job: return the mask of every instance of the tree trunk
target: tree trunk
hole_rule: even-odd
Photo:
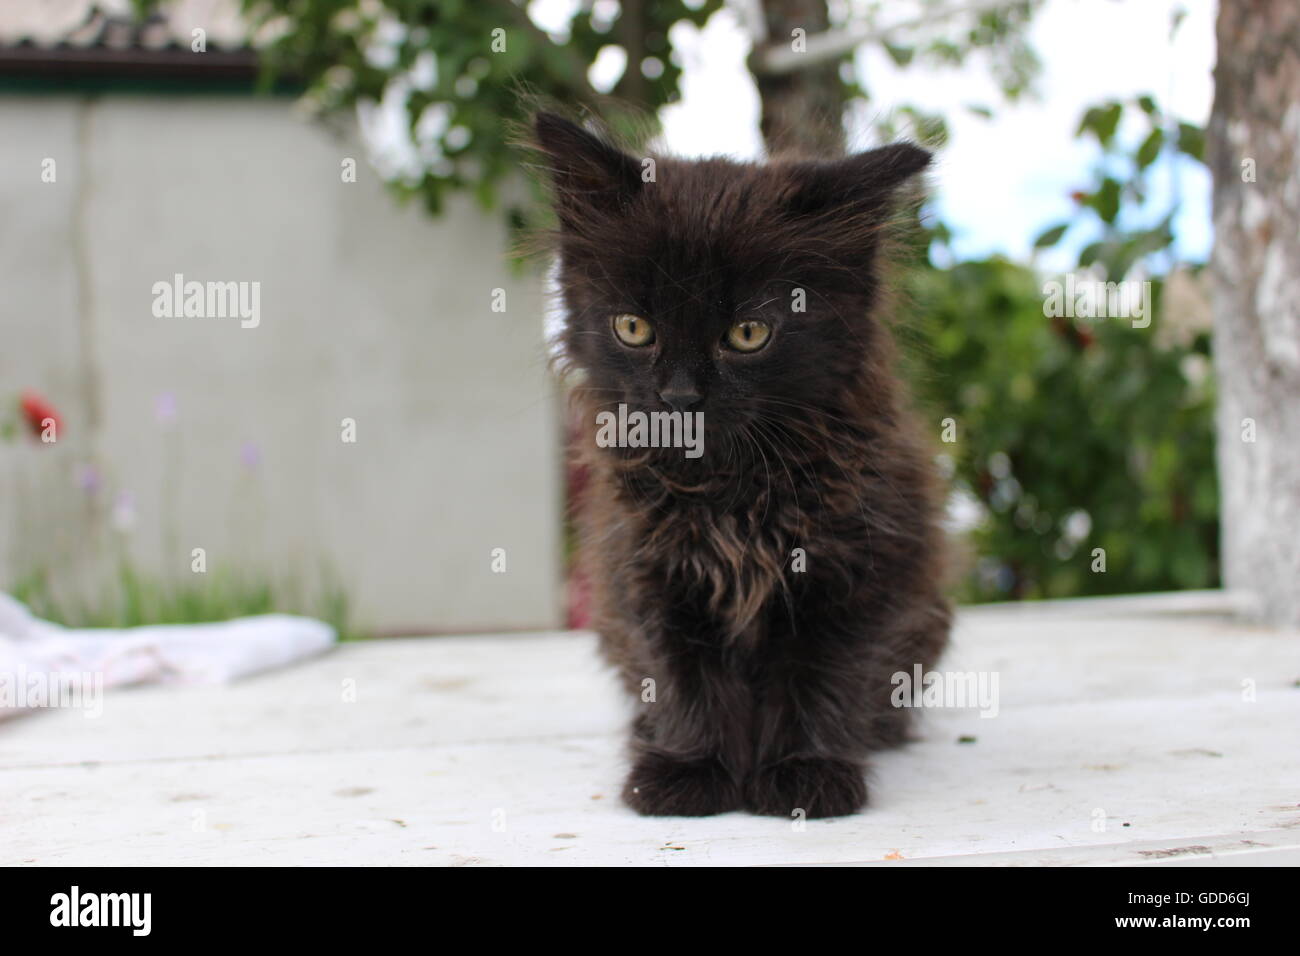
[[[1210,264],[1215,320],[1214,349],[1219,388],[1217,421],[1224,583],[1229,589],[1253,592],[1264,620],[1279,626],[1300,626],[1300,184],[1300,4],[1294,0],[1221,0],[1217,24],[1218,61],[1215,71],[1215,98],[1208,131],[1207,160],[1214,178],[1214,245]]]
[[[649,107],[648,83],[641,69],[641,61],[647,54],[646,39],[645,9],[643,0],[621,0],[620,6],[621,12],[615,23],[615,32],[618,42],[627,53],[627,63],[623,74],[612,91],[614,96],[643,109]]]
[[[838,58],[785,74],[757,74],[756,80],[762,106],[760,128],[770,155],[788,152],[814,157],[840,155],[844,150],[843,112],[846,100],[839,74],[839,63]],[[826,0],[763,0],[763,12],[769,44],[787,46],[795,42],[792,32],[802,28],[804,39],[826,30],[829,24]]]

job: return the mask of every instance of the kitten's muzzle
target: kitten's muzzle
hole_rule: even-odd
[[[703,396],[694,387],[668,387],[659,393],[661,399],[675,411],[683,412],[691,410],[701,403]]]

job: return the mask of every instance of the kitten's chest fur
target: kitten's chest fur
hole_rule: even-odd
[[[797,630],[801,604],[807,594],[852,574],[846,567],[846,552],[865,544],[869,536],[855,498],[821,479],[821,471],[809,463],[774,474],[759,468],[739,480],[735,475],[713,475],[701,485],[665,483],[660,476],[624,475],[614,468],[601,474],[589,525],[586,564],[595,569],[607,619],[615,619],[606,632],[681,635],[684,645],[753,649],[772,639],[774,618]]]
[[[642,536],[647,548],[640,560],[650,585],[659,585],[662,599],[693,609],[713,623],[713,631],[721,641],[741,645],[759,642],[764,634],[764,614],[774,602],[787,597],[790,556],[796,540],[809,540],[810,519],[791,503],[770,495],[759,505],[727,510],[724,502],[683,502],[658,515],[658,522],[648,522],[642,514],[631,519],[642,526]]]
[[[647,672],[646,656],[723,649],[730,656],[815,654],[831,631],[860,628],[850,642],[866,647],[873,641],[871,628],[910,604],[934,605],[941,574],[937,524],[938,502],[926,451],[911,429],[872,430],[862,425],[807,432],[814,440],[783,459],[757,458],[727,466],[679,463],[679,469],[635,465],[597,449],[590,459],[594,480],[587,512],[583,563],[594,582],[596,622],[608,657],[627,672]]]

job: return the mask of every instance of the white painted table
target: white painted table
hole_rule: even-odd
[[[876,760],[870,809],[853,818],[805,823],[735,814],[705,819],[641,819],[619,804],[623,705],[587,634],[569,633],[383,641],[345,646],[316,661],[224,688],[109,690],[99,720],[71,711],[47,711],[0,722],[0,864],[452,864],[772,864],[826,862],[897,866],[915,864],[1300,863],[1300,643],[1296,636],[1233,622],[1221,594],[1192,594],[965,609],[945,669],[999,673],[1000,714],[987,720],[974,711],[931,710],[922,722],[924,741]]]

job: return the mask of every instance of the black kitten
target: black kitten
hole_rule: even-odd
[[[947,642],[951,612],[942,594],[941,497],[928,449],[908,415],[881,309],[881,259],[899,188],[929,163],[930,155],[912,144],[896,144],[834,161],[753,163],[636,156],[554,114],[535,118],[536,146],[549,170],[560,227],[556,236],[566,320],[562,337],[563,363],[584,373],[575,394],[591,436],[582,449],[594,475],[585,514],[583,567],[592,580],[601,645],[639,703],[624,799],[641,814],[705,815],[734,810],[815,817],[849,814],[864,806],[866,756],[906,740],[909,710],[890,706],[891,674],[933,665]],[[621,407],[623,415],[702,415],[703,444],[694,457],[681,447],[602,447],[598,416]]]

